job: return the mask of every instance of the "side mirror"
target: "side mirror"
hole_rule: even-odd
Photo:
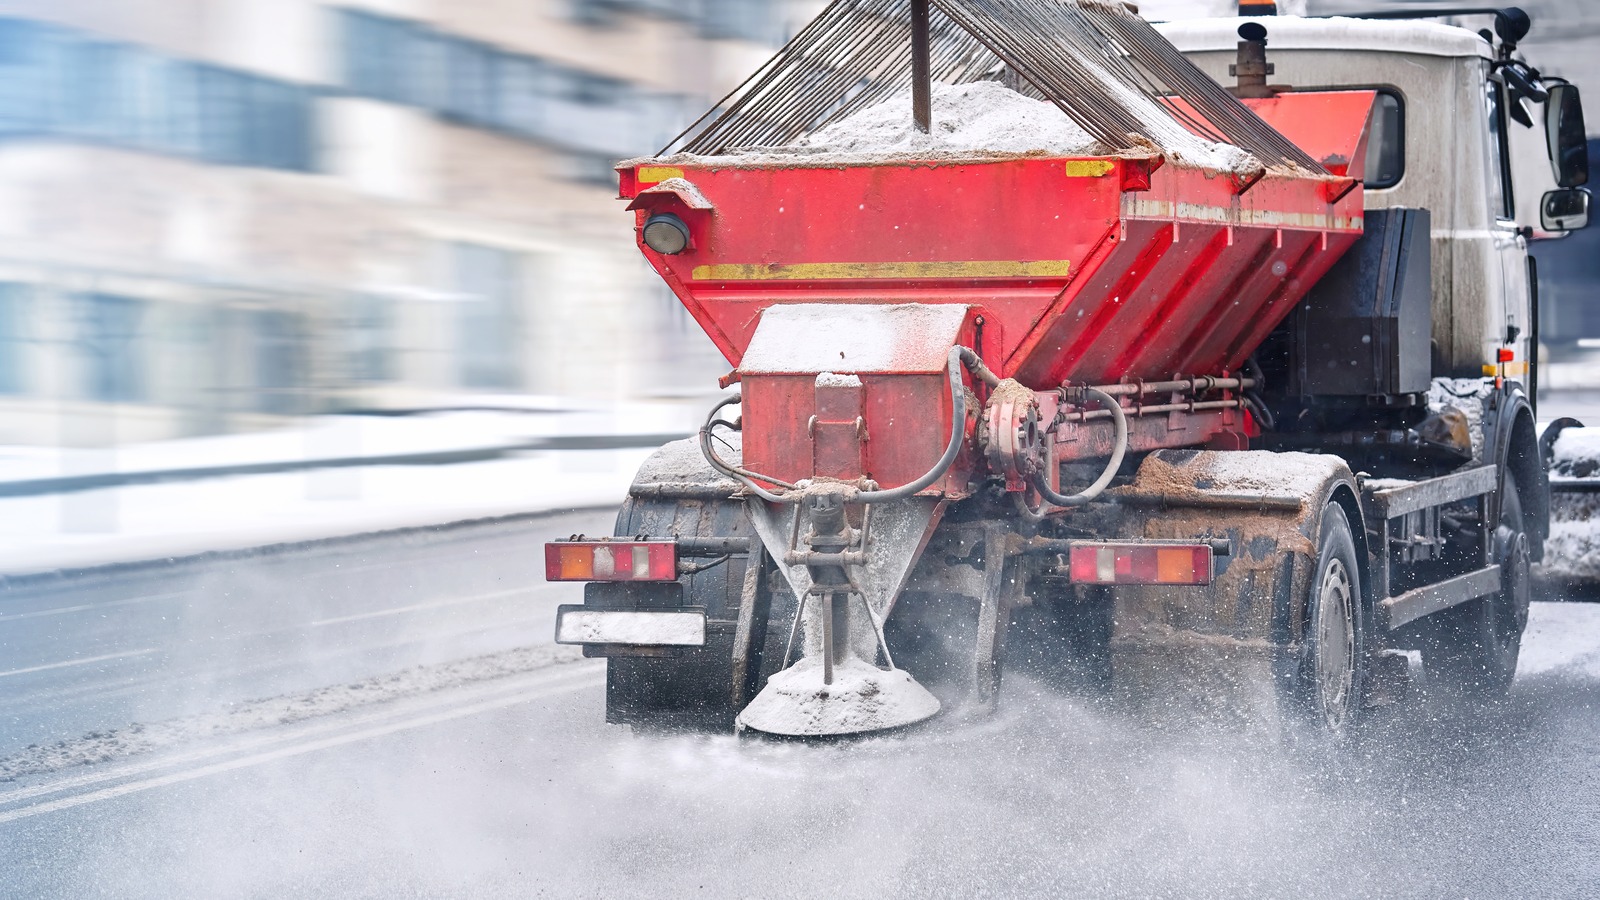
[[[1588,183],[1587,139],[1578,87],[1568,83],[1558,83],[1550,87],[1546,115],[1547,142],[1557,185],[1562,188],[1575,188]]]
[[[1545,193],[1541,203],[1541,229],[1547,232],[1561,232],[1577,230],[1588,226],[1590,193],[1582,188],[1563,188]]]

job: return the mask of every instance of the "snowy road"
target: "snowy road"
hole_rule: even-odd
[[[1538,604],[1512,702],[1483,715],[1414,703],[1341,757],[1272,739],[1194,728],[1157,729],[1010,681],[999,716],[974,726],[936,725],[908,737],[821,748],[706,737],[635,737],[602,724],[602,665],[548,649],[510,649],[547,640],[555,603],[576,599],[576,589],[539,585],[537,544],[550,533],[605,530],[609,514],[584,515],[368,543],[205,570],[0,600],[0,763],[16,780],[0,783],[0,897],[345,896],[863,896],[1594,896],[1600,886],[1600,604]],[[63,737],[74,739],[52,753],[12,751]]]

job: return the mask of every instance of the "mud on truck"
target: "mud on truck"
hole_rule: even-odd
[[[608,660],[606,719],[615,723],[821,737],[902,728],[949,709],[987,710],[1005,670],[1131,703],[1182,701],[1344,733],[1406,692],[1417,650],[1430,687],[1491,698],[1509,688],[1529,607],[1529,574],[1549,529],[1548,449],[1536,439],[1530,367],[1539,336],[1529,244],[1587,224],[1585,133],[1577,87],[1539,74],[1516,50],[1532,23],[1519,9],[1481,10],[1482,32],[1425,19],[1249,16],[1152,24],[1108,0],[837,0],[732,95],[660,154],[617,167],[642,254],[734,366],[698,437],[661,447],[639,471],[611,535],[547,543],[548,578],[586,582],[583,603],[560,608],[556,639]]]

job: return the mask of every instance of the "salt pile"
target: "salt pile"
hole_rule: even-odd
[[[933,128],[926,135],[914,127],[909,93],[899,95],[832,124],[791,145],[795,149],[843,154],[984,152],[997,153],[1021,153],[1038,152],[1064,156],[1105,154],[1108,150],[1052,104],[1027,97],[996,82],[979,82],[957,85],[934,84],[931,95]]]
[[[931,91],[932,129],[926,135],[915,128],[908,92],[851,115],[782,148],[755,148],[739,155],[748,158],[800,157],[810,164],[888,157],[944,158],[997,155],[1095,156],[1114,155],[1052,103],[1033,99],[996,82],[986,81],[954,85],[935,83]],[[1206,141],[1188,132],[1152,101],[1118,83],[1110,82],[1120,98],[1146,122],[1150,132],[1159,137],[1159,149],[1170,163],[1238,173],[1260,170],[1261,163],[1239,147]]]

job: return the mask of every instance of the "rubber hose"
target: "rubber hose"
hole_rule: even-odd
[[[908,498],[931,485],[949,470],[960,450],[965,429],[966,408],[964,382],[961,376],[961,369],[968,356],[981,368],[982,364],[970,349],[958,345],[951,348],[947,358],[947,367],[950,384],[952,407],[952,424],[950,438],[944,453],[932,468],[918,479],[905,485],[886,490],[862,491],[856,496],[856,500],[863,503],[888,502]]]
[[[798,501],[798,496],[787,497],[769,492],[754,482],[750,476],[754,474],[734,467],[722,460],[711,447],[711,430],[718,412],[729,405],[743,401],[741,395],[733,395],[722,400],[713,407],[705,422],[699,430],[699,445],[703,456],[710,465],[719,472],[740,483],[766,501],[776,503],[789,503]]]
[[[1081,492],[1071,495],[1062,495],[1049,488],[1048,480],[1042,473],[1035,481],[1035,486],[1043,498],[1055,506],[1074,507],[1085,505],[1100,495],[1113,479],[1120,468],[1126,451],[1128,434],[1126,417],[1118,401],[1103,391],[1091,387],[1083,389],[1087,396],[1097,401],[1111,412],[1114,426],[1114,449],[1106,467],[1097,480]]]

